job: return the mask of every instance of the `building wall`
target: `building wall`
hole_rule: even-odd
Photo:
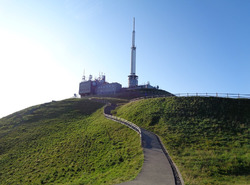
[[[120,85],[122,84],[116,83],[105,83],[107,84],[103,84],[96,87],[96,94],[100,95],[103,94],[115,94],[121,91],[122,86]]]
[[[92,93],[92,81],[83,81],[85,82],[81,82],[79,86],[79,94],[82,96],[87,95]]]

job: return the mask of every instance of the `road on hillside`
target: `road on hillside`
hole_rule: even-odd
[[[146,130],[141,128],[142,144],[144,156],[144,161],[141,172],[139,174],[134,180],[126,182],[119,184],[120,185],[176,185],[175,180],[174,174],[168,159],[163,151],[160,143],[158,139],[155,134]],[[115,110],[116,106],[115,104],[109,104],[111,105],[105,107],[104,112],[106,114],[112,115],[111,114],[111,110]]]
[[[142,144],[144,155],[144,161],[142,169],[138,176],[137,176],[135,180],[127,182],[122,183],[119,185],[175,185],[175,181],[173,172],[170,164],[163,151],[159,142],[157,138],[154,134],[143,129],[141,129],[142,133]]]

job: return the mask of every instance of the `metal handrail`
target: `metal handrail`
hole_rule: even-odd
[[[250,99],[250,94],[246,94],[232,93],[176,93],[178,94],[168,95],[161,95],[149,96],[141,97],[130,100],[130,102],[137,101],[143,99],[157,98],[164,97],[215,97],[224,98],[241,99]]]
[[[141,134],[141,130],[140,127],[139,127],[133,123],[126,120],[122,118],[117,117],[112,115],[109,115],[104,113],[104,115],[105,117],[113,120],[125,125],[134,130],[138,133]]]

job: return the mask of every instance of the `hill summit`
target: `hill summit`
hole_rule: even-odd
[[[249,129],[250,125],[250,99],[211,98],[199,97],[170,97],[146,99],[130,102],[120,99],[95,97],[91,100],[85,99],[71,99],[34,106],[0,119],[0,174],[1,184],[115,184],[134,179],[140,171],[143,163],[143,155],[138,134],[123,125],[106,119],[103,115],[104,102],[110,102],[121,105],[111,112],[117,116],[128,120],[143,128],[155,133],[160,137],[173,160],[178,166],[186,184],[198,185],[203,184],[230,185],[248,184],[250,177]]]

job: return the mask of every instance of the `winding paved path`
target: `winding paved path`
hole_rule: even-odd
[[[174,175],[170,163],[162,149],[158,139],[157,139],[156,135],[144,129],[141,129],[142,140],[142,144],[144,155],[144,161],[141,172],[139,174],[134,180],[127,182],[122,183],[119,185],[176,185]],[[104,112],[107,114],[111,115],[111,110],[115,109],[116,105],[110,105],[105,108]]]
[[[175,181],[172,169],[169,162],[164,153],[158,140],[154,134],[143,129],[141,129],[142,133],[142,144],[144,155],[144,161],[142,169],[138,176],[137,176],[135,180],[119,184],[122,185],[175,185]]]

